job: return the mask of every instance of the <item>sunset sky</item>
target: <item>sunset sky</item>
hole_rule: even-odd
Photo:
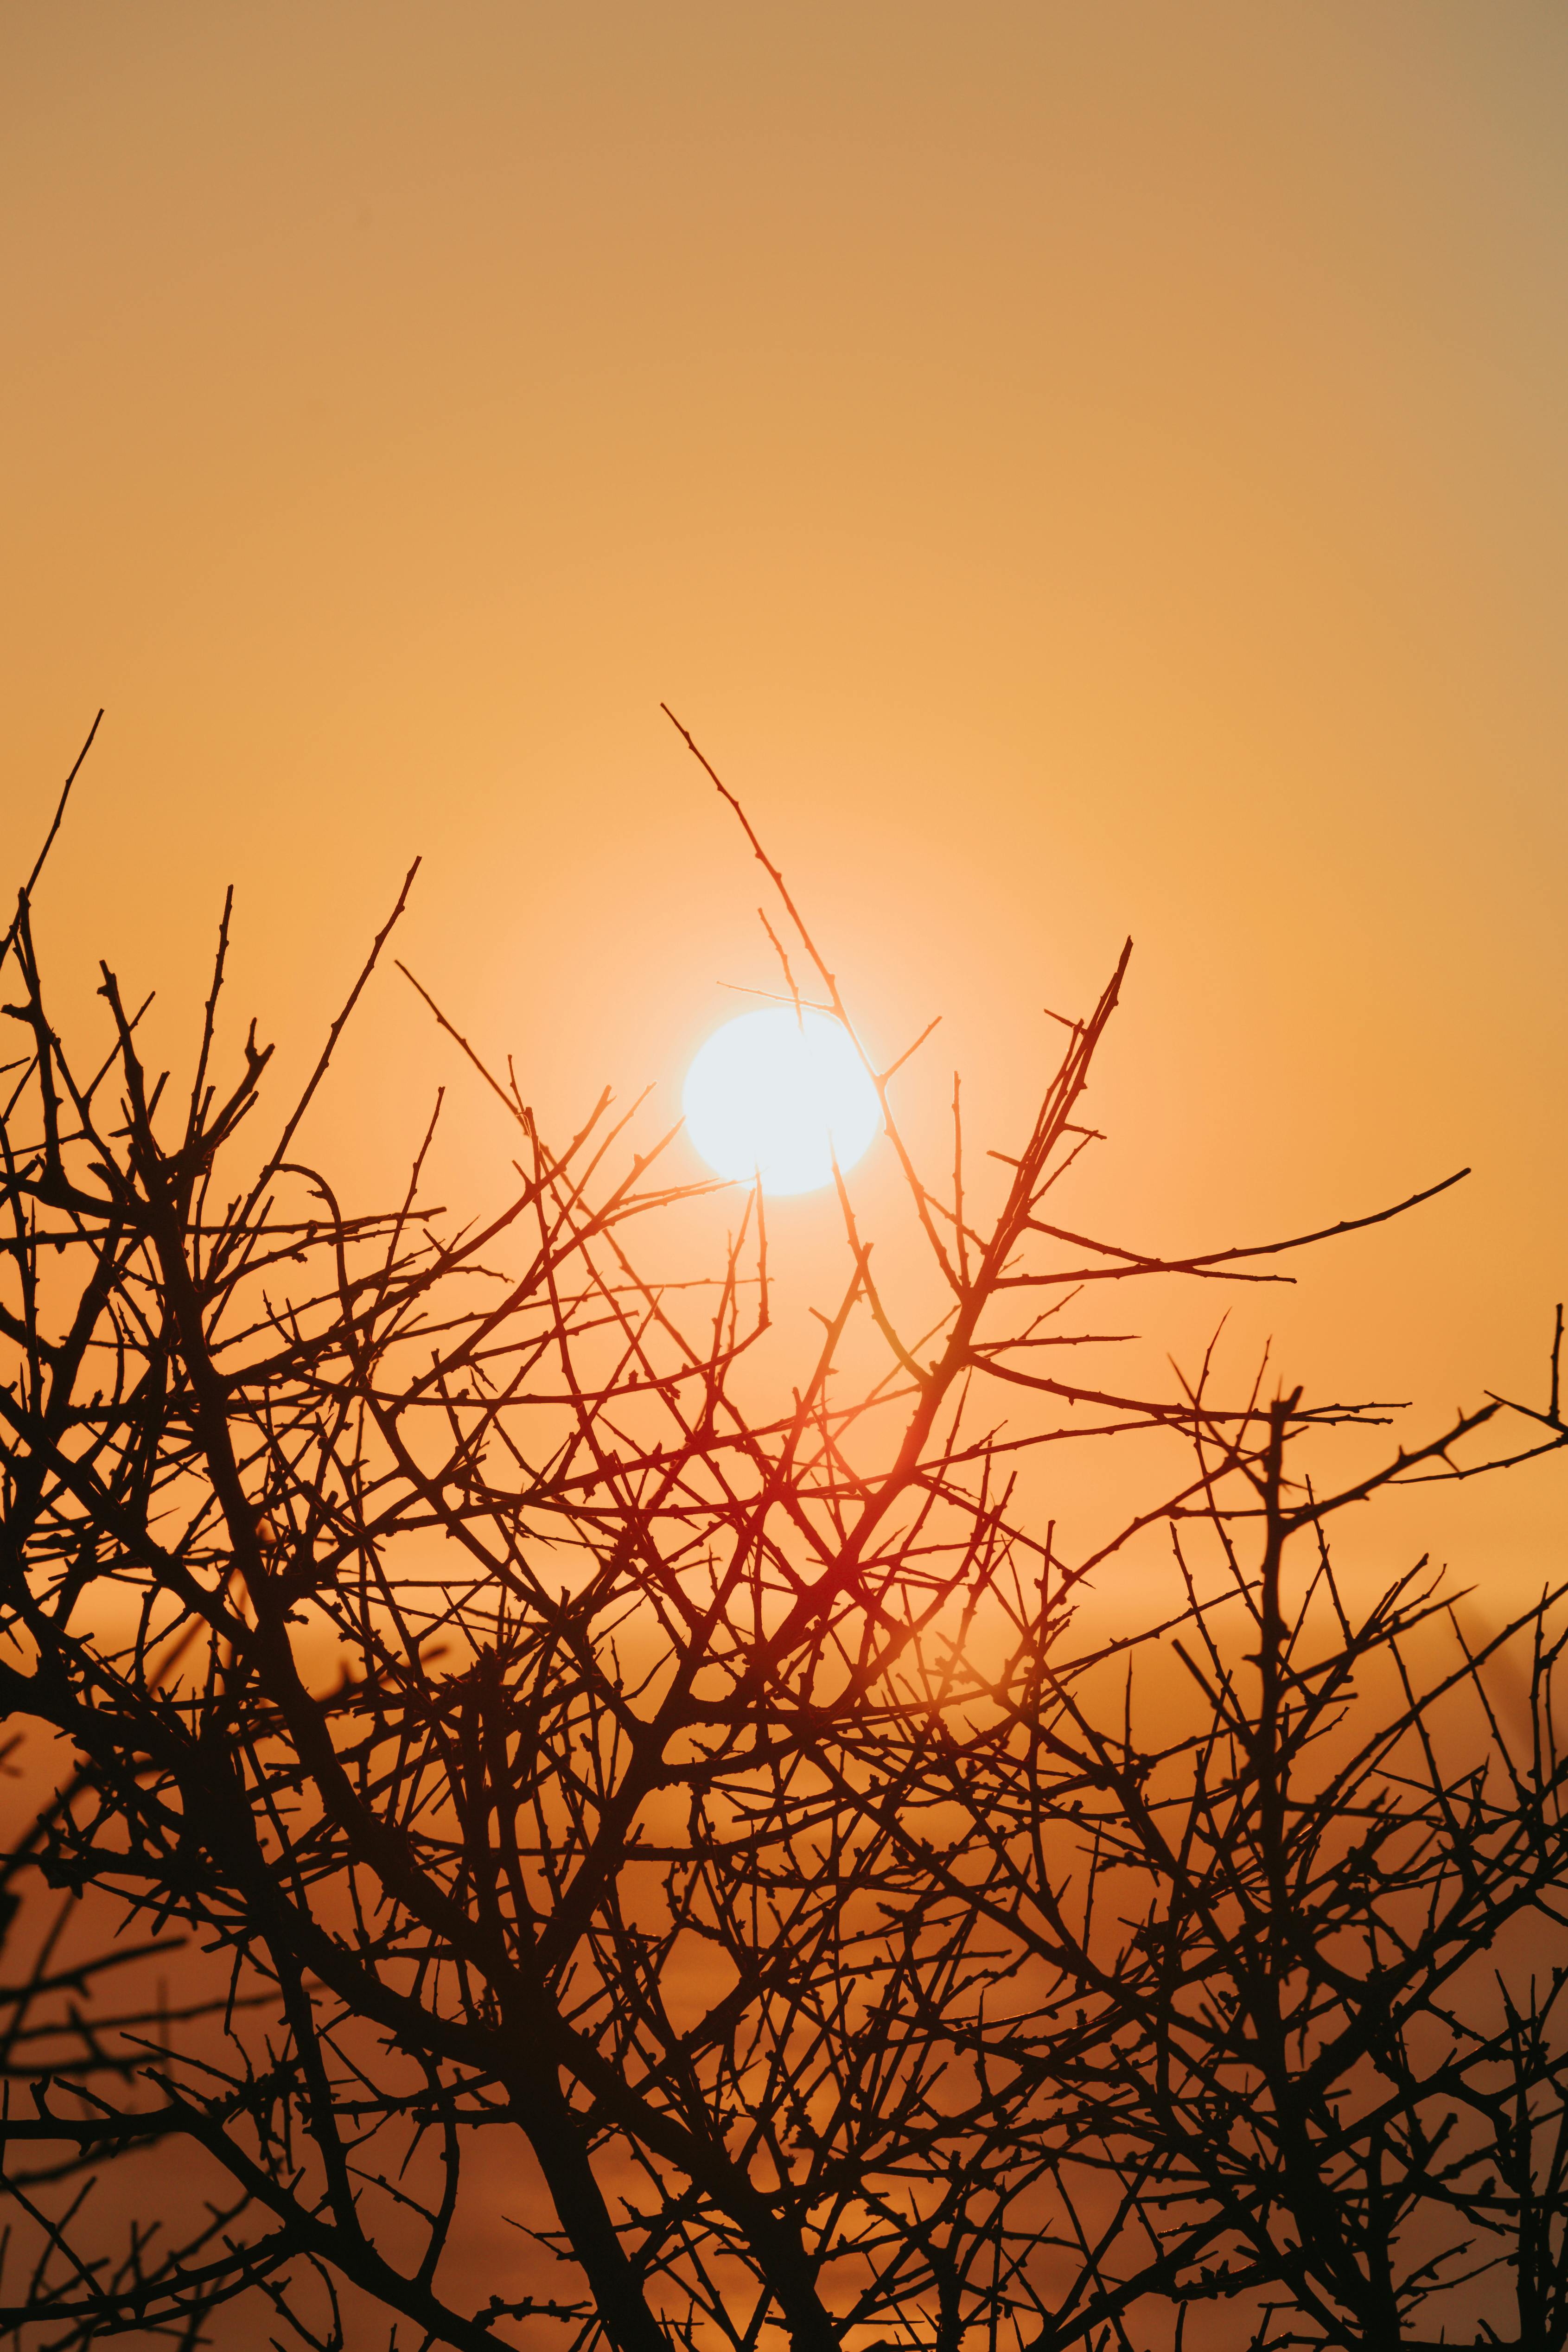
[[[1237,1366],[1266,1337],[1311,1389],[1414,1398],[1430,1418],[1491,1388],[1542,1397],[1552,1303],[1568,1292],[1568,16],[1555,0],[789,5],[63,1],[0,16],[0,176],[4,176],[5,888],[21,879],[94,710],[108,712],[44,896],[40,925],[75,1018],[106,954],[135,992],[158,985],[171,1055],[188,1044],[225,884],[237,885],[236,1000],[299,1070],[417,853],[425,857],[400,950],[479,1043],[510,1052],[549,1126],[651,1081],[670,1121],[692,1050],[772,971],[746,845],[658,708],[667,700],[736,790],[812,909],[875,1049],[889,1056],[944,1014],[908,1081],[911,1122],[934,1124],[963,1067],[980,1144],[1012,1142],[1050,1036],[1039,1009],[1090,1003],[1129,931],[1137,951],[1094,1115],[1111,1135],[1073,1194],[1073,1220],[1157,1250],[1215,1245],[1353,1215],[1472,1162],[1471,1182],[1398,1231],[1362,1237],[1236,1310]],[[449,1060],[399,979],[378,981],[311,1148],[365,1186],[395,1182]],[[1483,1583],[1561,1574],[1568,1485],[1556,1463],[1495,1490],[1426,1496],[1400,1528]]]

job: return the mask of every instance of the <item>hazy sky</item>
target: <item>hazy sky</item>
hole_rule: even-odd
[[[564,5],[51,0],[0,15],[6,730],[0,807],[7,874],[18,878],[94,709],[109,712],[47,896],[46,936],[86,1005],[98,953],[164,994],[176,1049],[226,881],[238,885],[238,995],[298,1062],[417,852],[426,856],[403,952],[561,1125],[606,1081],[674,1098],[690,1049],[768,970],[745,850],[657,709],[669,700],[737,787],[806,895],[877,1044],[891,1052],[944,1011],[910,1113],[945,1102],[957,1059],[997,1143],[1012,1139],[1046,1034],[1037,1008],[1087,1003],[1131,930],[1138,950],[1097,1115],[1113,1131],[1073,1211],[1150,1247],[1212,1244],[1363,1210],[1470,1160],[1472,1183],[1404,1232],[1352,1244],[1295,1294],[1244,1301],[1237,1347],[1268,1330],[1313,1385],[1452,1402],[1542,1381],[1552,1302],[1568,1291],[1564,564],[1568,520],[1568,15],[1555,0],[1017,5]],[[441,1059],[395,977],[376,992],[319,1143],[371,1177],[405,1154]],[[1443,1498],[1467,1574],[1560,1570],[1568,1484],[1558,1465],[1485,1504]]]

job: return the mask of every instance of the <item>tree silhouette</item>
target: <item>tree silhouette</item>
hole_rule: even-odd
[[[710,1276],[677,1283],[642,1272],[645,1228],[689,1194],[603,1100],[563,1150],[421,988],[456,1052],[514,1123],[517,1179],[503,1207],[466,1225],[425,1202],[426,1142],[395,1207],[350,1214],[294,1140],[406,898],[412,872],[306,1087],[262,1150],[253,1143],[269,1060],[252,1026],[229,1078],[216,1076],[229,907],[189,1084],[150,1073],[117,978],[102,970],[103,1049],[73,1059],[52,1024],[29,919],[36,867],[0,957],[15,984],[3,1152],[4,1705],[61,1759],[5,1883],[65,1891],[0,1995],[7,2084],[5,2327],[31,2348],[107,2336],[316,2345],[837,2347],[1567,2344],[1563,1767],[1554,1742],[1557,1596],[1476,1644],[1424,1567],[1356,1603],[1328,1551],[1336,1514],[1395,1485],[1501,1468],[1563,1445],[1555,1337],[1546,1407],[1484,1405],[1340,1485],[1318,1468],[1325,1447],[1385,1415],[1255,1389],[1225,1402],[1211,1370],[1148,1397],[1089,1371],[1115,1344],[1081,1318],[1107,1283],[1275,1279],[1274,1258],[1399,1210],[1268,1244],[1160,1258],[1061,1226],[1050,1195],[1089,1139],[1082,1100],[1128,958],[1087,1017],[1061,1022],[1059,1057],[1020,1139],[970,1178],[954,1091],[952,1164],[937,1184],[918,1171],[879,1072],[888,1141],[941,1308],[906,1330],[840,1176],[846,1270],[804,1377],[760,1405],[775,1316],[760,1194]],[[1107,1439],[1147,1449],[1164,1486],[1068,1556],[1020,1474]],[[1170,1543],[1172,1607],[1095,1634],[1080,1602],[1133,1546]],[[763,865],[810,999],[857,1033],[828,965],[736,800],[713,775]],[[475,2212],[525,2230],[501,2295],[464,2254]]]

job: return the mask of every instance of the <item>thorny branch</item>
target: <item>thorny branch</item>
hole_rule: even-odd
[[[58,1783],[5,1866],[5,1918],[26,1956],[0,1993],[8,2199],[0,2328],[38,2352],[129,2331],[188,2346],[226,2340],[246,2309],[271,2339],[340,2347],[374,2324],[421,2345],[931,2347],[1178,2345],[1195,2309],[1209,2345],[1568,2344],[1563,1772],[1552,1703],[1563,1638],[1556,1596],[1479,1643],[1419,1568],[1366,1606],[1342,1586],[1325,1541],[1333,1512],[1415,1475],[1475,1475],[1490,1403],[1339,1483],[1292,1465],[1375,1410],[1214,1391],[1214,1371],[1149,1396],[1091,1367],[1115,1338],[1065,1319],[1088,1283],[1237,1277],[1240,1264],[1379,1221],[1356,1217],[1291,1242],[1167,1255],[1086,1236],[1045,1216],[1046,1196],[1087,1140],[1081,1105],[1128,961],[1077,1021],[1017,1150],[966,1157],[956,1085],[951,1175],[928,1186],[897,1121],[890,1070],[870,1069],[938,1303],[907,1330],[840,1177],[847,1274],[804,1373],[758,1407],[780,1328],[758,1196],[705,1289],[638,1273],[637,1228],[684,1197],[603,1100],[562,1152],[551,1151],[518,1087],[414,984],[521,1137],[510,1197],[468,1227],[426,1203],[421,1159],[395,1209],[354,1216],[289,1150],[412,884],[412,872],[299,1102],[253,1147],[269,1056],[250,1029],[226,1092],[216,1079],[229,908],[181,1118],[107,970],[108,1042],[79,1076],[53,1026],[31,927],[40,857],[0,950],[17,972],[0,1150],[1,1691],[8,1716],[58,1743]],[[1073,1551],[1047,1504],[1060,1445],[1109,1435],[1147,1448],[1154,1486]],[[1171,1545],[1172,1602],[1158,1621],[1088,1634],[1089,1573],[1157,1537]],[[742,806],[686,735],[770,877],[791,998],[796,956],[853,1037],[839,984]],[[499,2279],[476,2280],[458,2251],[489,2221],[516,2224]],[[1558,1318],[1549,1392],[1525,1454],[1560,1446]]]

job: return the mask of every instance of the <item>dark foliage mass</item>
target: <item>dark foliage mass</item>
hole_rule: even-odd
[[[680,1197],[602,1105],[562,1150],[546,1144],[516,1083],[449,1038],[514,1123],[516,1177],[503,1207],[467,1228],[426,1206],[420,1167],[385,1214],[347,1214],[294,1142],[342,1026],[269,1144],[256,1143],[268,1058],[252,1034],[229,1069],[216,1041],[227,913],[195,1066],[179,1084],[143,1066],[137,1012],[105,969],[103,1046],[82,1061],[59,1042],[36,957],[28,886],[6,938],[0,1321],[0,1697],[49,1789],[7,1864],[5,2332],[31,2352],[98,2341],[483,2347],[1015,2347],[1568,2344],[1564,1766],[1552,1713],[1563,1635],[1552,1603],[1475,1643],[1420,1568],[1368,1601],[1329,1557],[1336,1515],[1394,1485],[1502,1466],[1565,1443],[1554,1370],[1545,1409],[1485,1407],[1341,1485],[1308,1468],[1376,1414],[1200,1379],[1126,1393],[1096,1307],[1110,1285],[1271,1278],[1283,1244],[1168,1260],[1058,1224],[1052,1188],[1087,1141],[1082,1099],[1127,960],[1087,1017],[1060,1024],[1060,1057],[1022,1135],[968,1181],[960,1124],[940,1183],[916,1170],[879,1077],[910,1220],[942,1302],[923,1332],[903,1329],[841,1181],[846,1271],[800,1384],[760,1407],[773,1299],[759,1197],[708,1282],[647,1276],[645,1237]],[[1110,1437],[1172,1467],[1164,1487],[1069,1557],[1038,1505],[1065,1455]],[[1089,1637],[1083,1597],[1152,1543],[1169,1556],[1170,1609]],[[850,1022],[827,965],[748,825],[812,999]]]

